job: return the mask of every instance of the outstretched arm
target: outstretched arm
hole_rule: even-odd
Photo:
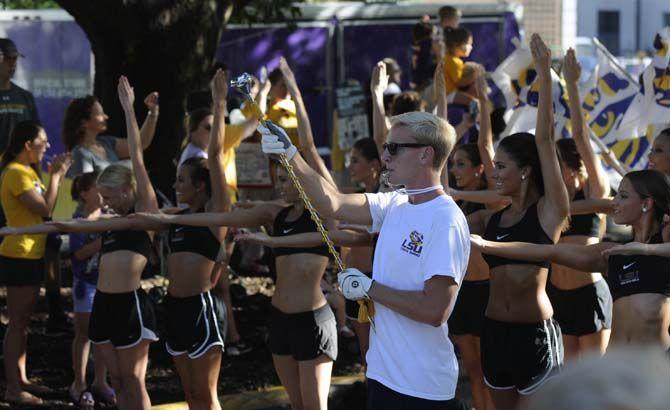
[[[332,185],[337,186],[334,180],[323,160],[318,153],[314,140],[311,125],[303,99],[295,77],[286,60],[282,57],[280,60],[279,66],[289,93],[294,101],[296,108],[296,112],[298,123],[299,149],[307,163],[322,177]]]
[[[603,213],[608,214],[613,212],[614,208],[614,203],[612,198],[599,198],[595,199],[587,199],[581,200],[571,201],[570,206],[570,215],[580,215],[596,213]]]
[[[440,59],[436,67],[433,78],[433,89],[436,101],[436,112],[437,116],[448,122],[448,101],[446,91],[446,87],[444,74],[444,64],[443,59]]]
[[[260,205],[247,209],[236,209],[230,212],[214,213],[169,214],[159,213],[139,213],[131,215],[129,219],[143,221],[150,221],[165,224],[173,224],[208,227],[217,226],[240,227],[253,227],[265,224],[273,221],[275,216],[282,208],[281,206],[273,203],[269,203],[264,205]]]
[[[158,212],[158,205],[155,193],[144,164],[141,142],[133,105],[135,100],[134,91],[125,76],[121,76],[119,80],[118,89],[119,98],[124,111],[128,138],[129,150],[134,175],[137,184],[138,206],[138,210],[143,211]]]
[[[320,233],[316,232],[305,233],[283,236],[271,236],[262,232],[255,232],[253,233],[241,233],[235,237],[235,241],[248,241],[270,247],[286,247],[295,248],[319,246],[323,243],[323,239]],[[357,246],[370,246],[372,243],[372,236],[368,233],[345,230],[329,230],[328,235],[335,245],[340,246],[352,247]]]
[[[362,194],[344,194],[339,191],[309,166],[297,152],[296,148],[292,145],[288,136],[281,128],[275,127],[278,135],[273,134],[269,129],[260,125],[258,130],[262,133],[262,148],[265,153],[272,154],[285,155],[292,167],[304,190],[316,209],[323,218],[329,218],[352,223],[368,225],[372,225],[372,218],[366,196]]]
[[[624,245],[617,245],[603,251],[603,257],[607,258],[612,255],[642,255],[666,257],[670,257],[670,243],[650,244],[635,242],[631,242]]]
[[[483,253],[513,259],[525,260],[541,262],[547,261],[566,266],[584,272],[598,272],[607,273],[607,261],[601,256],[602,251],[615,245],[611,243],[599,243],[591,245],[566,244],[562,243],[554,245],[543,245],[521,242],[497,242],[485,240],[476,235],[471,235],[471,243],[473,247]]]
[[[569,214],[569,203],[567,191],[561,175],[554,140],[554,119],[552,95],[551,60],[551,53],[538,34],[533,34],[531,41],[531,49],[536,70],[539,84],[539,98],[535,139],[541,166],[541,171],[545,188],[544,200],[541,204],[540,217],[542,224],[552,237],[556,237]]]
[[[589,198],[604,198],[609,192],[609,181],[598,156],[594,152],[592,148],[586,127],[580,102],[578,83],[581,73],[581,67],[577,61],[575,55],[574,50],[569,48],[564,59],[563,70],[568,95],[569,107],[571,115],[572,134],[579,154],[581,157],[587,171],[589,188],[588,195]]]

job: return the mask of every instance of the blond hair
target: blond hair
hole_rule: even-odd
[[[410,112],[391,117],[391,127],[405,127],[411,132],[417,143],[426,144],[432,147],[435,152],[432,167],[437,170],[441,170],[445,163],[456,141],[456,136],[455,129],[446,121],[430,113],[424,112]]]
[[[135,192],[136,190],[136,182],[133,176],[131,169],[126,166],[119,164],[112,164],[103,170],[97,179],[97,184],[98,186],[110,189],[128,188]]]

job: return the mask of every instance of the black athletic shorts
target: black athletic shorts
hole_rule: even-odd
[[[481,280],[479,281],[463,281],[453,310],[448,321],[449,333],[453,335],[473,335],[479,337],[481,333],[485,312],[487,306],[489,294],[489,280]]]
[[[350,320],[354,321],[358,321],[359,309],[360,305],[359,305],[358,301],[348,300],[350,299],[345,299],[345,309],[346,317]],[[372,278],[372,272],[363,272],[367,277]]]
[[[437,400],[428,400],[403,394],[395,391],[372,379],[368,379],[367,410],[466,410],[467,408],[464,403],[454,397],[454,399],[441,401]]]
[[[195,359],[201,356],[214,346],[218,346],[223,350],[225,335],[225,320],[226,314],[225,305],[219,300],[212,296],[209,291],[204,293],[188,297],[174,297],[168,293],[163,302],[166,314],[166,337],[165,346],[167,351],[173,356],[188,354],[188,358]]]
[[[43,258],[35,259],[15,258],[0,256],[0,286],[14,287],[27,286],[40,286],[44,280],[45,274],[45,262]]]
[[[613,303],[609,288],[605,280],[600,280],[595,283],[571,290],[564,290],[557,288],[550,283],[547,286],[547,293],[554,309],[554,318],[559,324],[564,335],[582,336],[594,333],[604,329],[610,329],[612,322],[612,309]]]
[[[552,319],[545,320],[538,324],[511,323],[485,318],[480,342],[482,367],[485,383],[494,390],[506,390],[515,389],[521,394],[526,395],[531,394],[559,371],[563,361],[563,348],[560,328],[557,322]]]
[[[94,299],[89,324],[89,340],[95,344],[112,343],[114,347],[119,349],[132,347],[138,344],[144,339],[158,341],[154,304],[142,288],[131,292],[117,293],[107,293],[97,290]]]
[[[298,361],[312,360],[323,354],[336,361],[338,351],[337,340],[337,330],[335,317],[329,305],[327,304],[313,311],[292,314],[284,313],[272,305],[269,332],[269,347],[272,354],[279,355],[291,355]]]

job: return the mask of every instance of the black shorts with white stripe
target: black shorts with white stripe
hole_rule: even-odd
[[[108,293],[97,290],[93,302],[89,325],[89,340],[95,344],[111,343],[117,349],[129,348],[138,344],[143,340],[158,341],[155,312],[153,303],[142,288],[130,292],[114,293]]]
[[[186,297],[175,297],[169,294],[165,298],[163,302],[166,314],[166,339],[165,343],[166,349],[172,356],[187,354],[189,358],[194,359],[199,358],[213,347],[224,348],[226,310],[222,301],[215,297],[209,291],[197,295]]]
[[[482,367],[485,383],[494,390],[507,390],[516,389],[520,394],[525,395],[531,394],[559,371],[563,362],[563,348],[560,328],[557,322],[551,318],[535,324],[502,322],[485,317],[480,343]]]

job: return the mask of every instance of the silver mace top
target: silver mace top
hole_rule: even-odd
[[[244,73],[230,81],[230,86],[234,88],[248,99],[252,100],[254,99],[250,96],[250,92],[252,85],[253,81],[252,76],[248,73]]]

